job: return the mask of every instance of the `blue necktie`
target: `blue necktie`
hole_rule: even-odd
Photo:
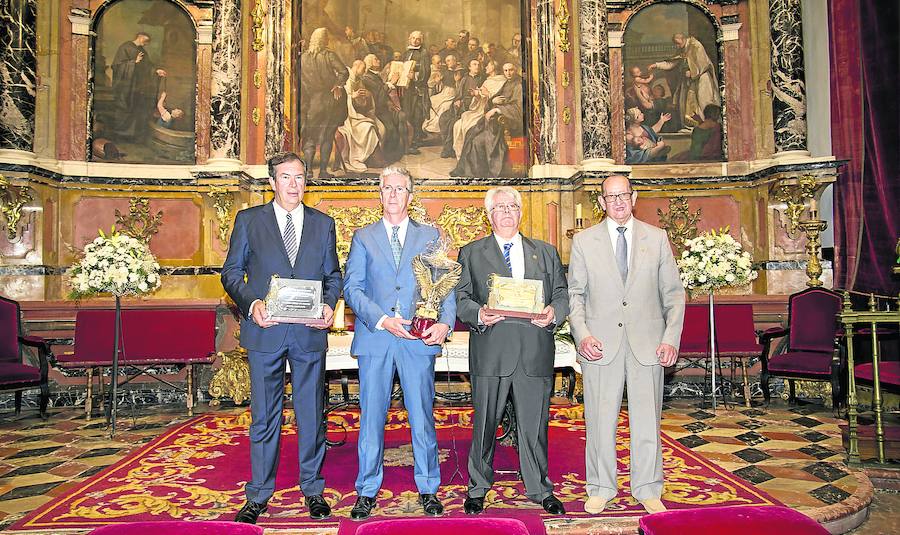
[[[625,238],[624,234],[627,228],[623,226],[618,226],[617,230],[619,234],[617,240],[615,254],[617,266],[623,281],[626,281],[628,273],[627,248],[626,238]]]
[[[392,226],[391,246],[395,262],[395,267],[399,268],[402,250],[402,247],[400,242],[398,233],[400,226]]]
[[[513,243],[507,243],[503,245],[503,255],[507,266],[512,274],[512,268],[511,264],[510,253]]]
[[[286,222],[283,235],[283,239],[287,255],[292,268],[293,266],[297,255],[298,249],[295,226],[294,226],[291,213],[286,213]]]

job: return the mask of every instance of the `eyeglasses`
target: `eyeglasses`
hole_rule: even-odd
[[[632,191],[627,191],[629,192],[624,192],[617,194],[602,195],[606,203],[612,203],[617,200],[623,202],[629,201],[633,193]]]
[[[410,192],[410,190],[405,186],[400,185],[396,186],[387,185],[383,185],[381,188],[382,193],[389,196],[393,192],[399,195]]]
[[[495,204],[491,210],[492,212],[497,211],[508,212],[512,213],[520,211],[520,206],[516,204],[512,203],[506,204]]]

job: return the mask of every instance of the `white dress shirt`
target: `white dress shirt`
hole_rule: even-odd
[[[607,216],[606,218],[608,231],[610,238],[613,255],[615,257],[616,246],[619,234],[617,227],[624,226],[626,229],[624,233],[627,249],[627,262],[630,267],[633,249],[634,225],[634,218],[632,215],[624,225],[621,225],[611,218]]]
[[[512,277],[521,280],[525,278],[525,264],[521,233],[517,233],[511,240],[507,240],[494,233],[494,238],[496,239],[502,255],[505,244],[509,243],[513,244],[510,250],[510,260]]]
[[[292,222],[294,226],[298,249],[299,250],[304,221],[304,204],[300,203],[296,208],[289,212],[278,204],[278,202],[274,201],[272,203],[280,235],[283,241],[285,227],[287,224],[287,214],[290,213],[292,218]],[[257,299],[251,303],[248,313],[248,317],[252,319],[252,313],[255,303],[261,300]],[[292,261],[297,259],[288,259]]]
[[[381,220],[387,233],[388,242],[390,245],[393,235],[393,226],[399,226],[398,233],[398,239],[402,248],[405,243],[405,238],[407,233],[409,222],[409,217],[407,217],[397,225],[392,224],[384,218]],[[387,315],[383,315],[376,324],[376,330],[384,330],[383,323],[388,317]],[[400,317],[400,307],[395,305],[395,317]]]

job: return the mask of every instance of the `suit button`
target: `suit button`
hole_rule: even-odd
[[[623,301],[622,304],[623,306],[627,306],[627,302],[625,301]]]
[[[399,286],[395,287],[396,292],[397,291],[399,291],[402,289],[400,288],[402,287]]]
[[[395,312],[395,307],[391,307],[391,312]]]
[[[623,324],[622,323],[618,323],[618,327],[623,327]]]

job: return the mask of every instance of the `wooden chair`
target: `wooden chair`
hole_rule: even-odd
[[[17,302],[0,296],[0,392],[15,391],[15,414],[21,413],[22,391],[38,388],[40,389],[39,413],[44,420],[48,417],[47,410],[49,398],[48,373],[49,368],[48,359],[50,352],[49,346],[43,338],[34,336],[23,336],[22,332],[20,308]],[[37,348],[38,366],[25,362],[22,345]]]

